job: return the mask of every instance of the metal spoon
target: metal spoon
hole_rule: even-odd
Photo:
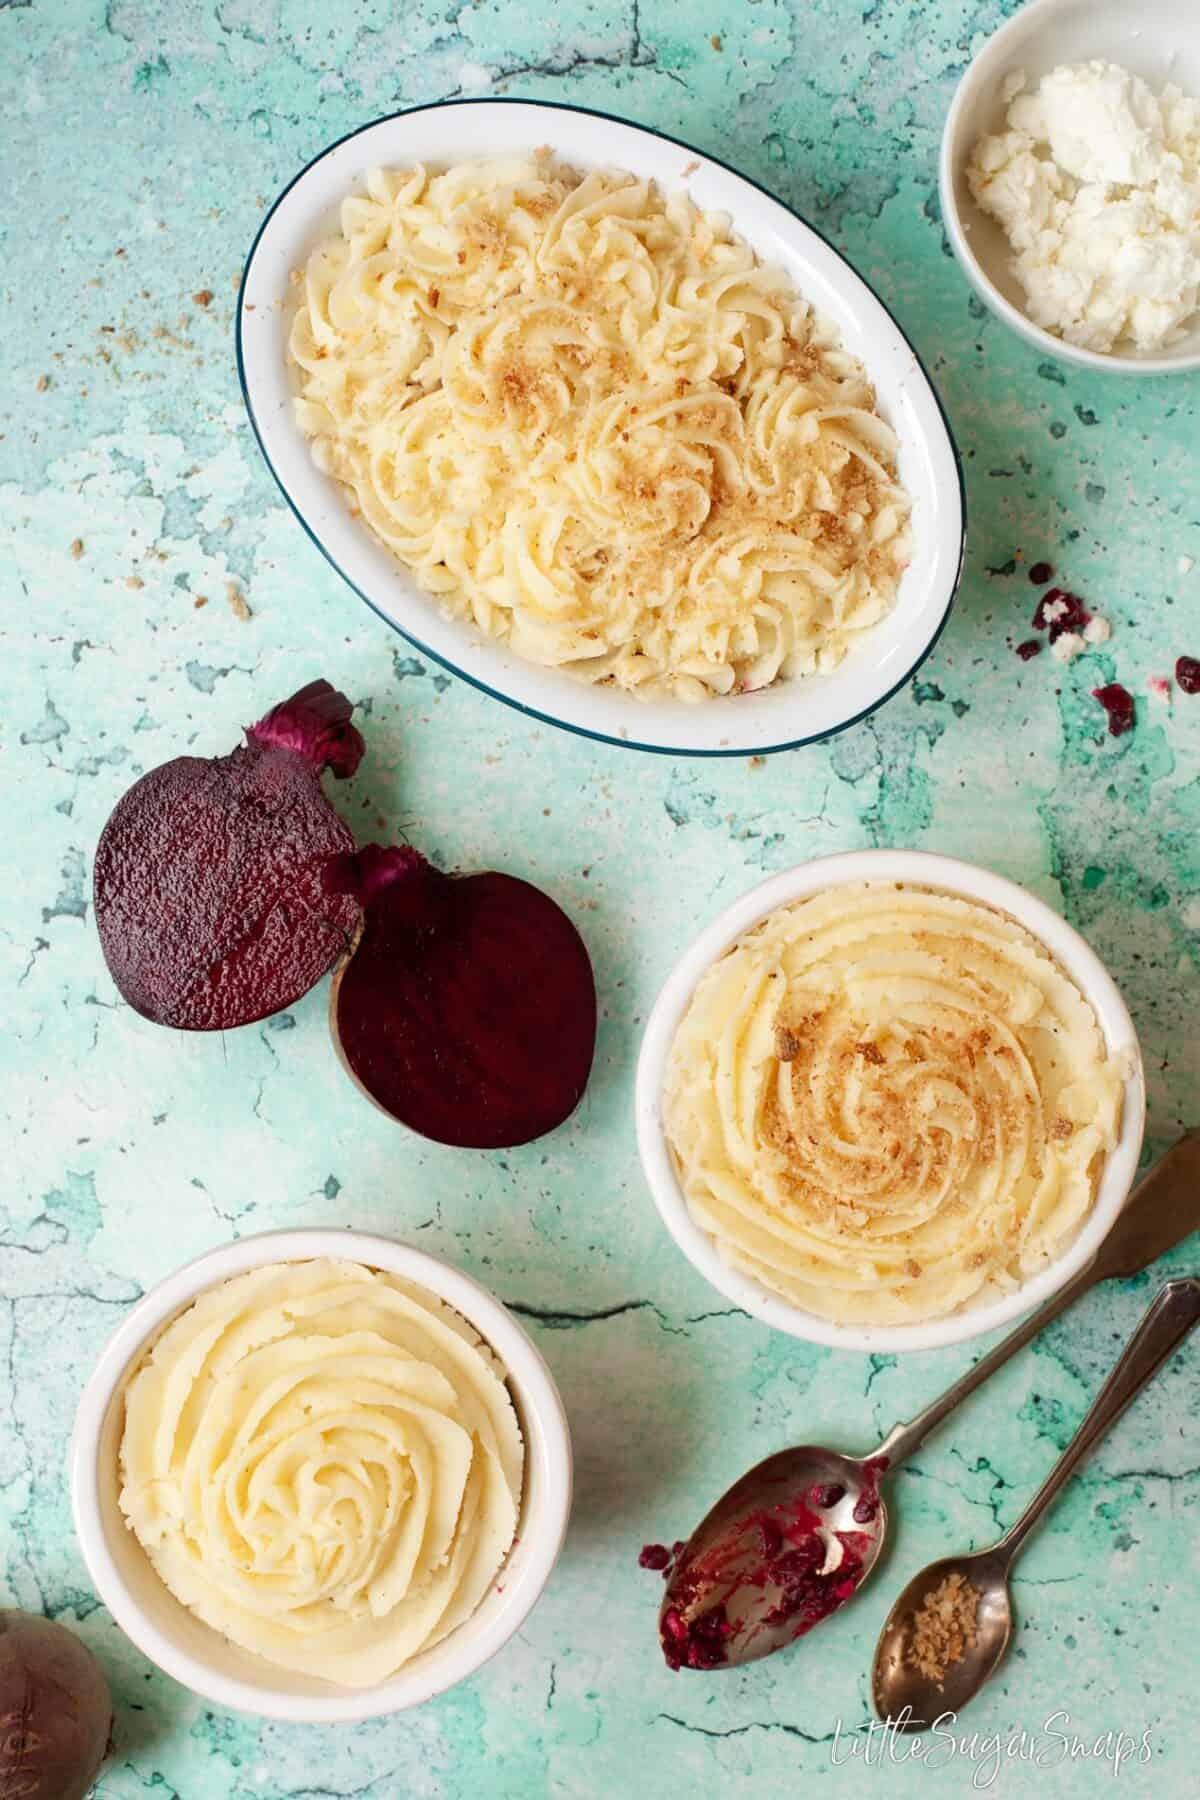
[[[880,1635],[873,1664],[872,1692],[877,1714],[904,1732],[928,1728],[939,1715],[962,1710],[994,1672],[1011,1641],[1013,1622],[1008,1583],[1011,1569],[1027,1538],[1067,1480],[1178,1345],[1200,1321],[1200,1280],[1190,1278],[1170,1281],[1159,1292],[1068,1447],[1025,1512],[996,1544],[975,1552],[934,1562],[913,1578],[894,1605]],[[972,1631],[958,1660],[947,1662],[938,1679],[914,1666],[910,1659],[916,1615],[933,1592],[956,1575],[978,1595]]]
[[[1184,1135],[1135,1189],[1094,1260],[910,1422],[898,1424],[869,1456],[856,1457],[808,1444],[769,1457],[740,1478],[711,1509],[674,1560],[660,1611],[659,1628],[663,1653],[671,1666],[705,1669],[739,1666],[785,1647],[851,1598],[873,1568],[885,1539],[888,1513],[879,1492],[880,1479],[906,1461],[955,1407],[1076,1300],[1101,1281],[1141,1271],[1200,1226],[1200,1128]]]

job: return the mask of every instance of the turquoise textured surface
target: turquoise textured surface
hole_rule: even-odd
[[[868,1358],[793,1343],[731,1309],[692,1272],[661,1229],[636,1167],[630,1104],[638,1030],[661,978],[699,925],[763,873],[815,854],[867,844],[929,847],[995,866],[1066,911],[1111,966],[1142,1033],[1150,1084],[1149,1151],[1195,1116],[1200,698],[1153,699],[1146,686],[1200,641],[1200,515],[1196,476],[1198,376],[1127,382],[1043,360],[982,311],[944,246],[934,182],[939,129],[957,75],[1009,7],[983,0],[721,0],[706,10],[666,0],[390,4],[391,0],[0,0],[5,322],[0,464],[4,917],[0,924],[6,1169],[0,1220],[0,1601],[60,1616],[98,1652],[119,1701],[114,1753],[96,1791],[107,1800],[732,1793],[943,1794],[1094,1794],[1112,1763],[1062,1760],[1042,1728],[1148,1736],[1150,1764],[1126,1763],[1115,1792],[1195,1793],[1193,1620],[1197,1573],[1196,1347],[1182,1353],[1118,1427],[1033,1540],[1015,1581],[1021,1636],[1001,1676],[961,1722],[962,1753],[924,1762],[865,1738],[868,1660],[890,1599],[910,1573],[944,1549],[986,1540],[1014,1518],[1070,1434],[1151,1292],[1151,1276],[1095,1293],[989,1384],[897,1479],[895,1549],[859,1602],[788,1656],[723,1677],[670,1675],[654,1646],[658,1579],[635,1566],[641,1543],[684,1533],[730,1477],[758,1456],[805,1436],[863,1448],[947,1383],[975,1352]],[[479,91],[578,101],[666,129],[729,160],[810,216],[880,289],[928,361],[961,442],[972,512],[968,568],[949,630],[909,691],[837,741],[760,764],[672,762],[590,744],[532,723],[427,664],[344,588],[285,509],[245,424],[233,361],[233,304],[243,256],[274,192],[326,143],[381,112]],[[150,1668],[93,1600],[71,1530],[63,1464],[76,1397],[98,1349],[136,1295],[186,1258],[235,1234],[296,1223],[343,1223],[393,1233],[463,1266],[519,1310],[554,1368],[572,1418],[579,1480],[572,1530],[551,1587],[519,1636],[481,1675],[415,1713],[349,1730],[289,1728],[214,1713]],[[543,883],[579,921],[594,953],[603,1009],[597,1070],[582,1110],[561,1133],[511,1155],[458,1154],[416,1144],[365,1105],[329,1054],[323,987],[286,1015],[220,1039],[157,1032],[120,1004],[100,956],[88,904],[91,854],[108,811],[137,773],[183,750],[221,751],[270,703],[321,673],[360,705],[370,754],[343,800],[361,837],[404,829],[448,866],[500,866]],[[1115,625],[1112,641],[1068,666],[1015,658],[1037,598],[1025,572],[1042,557]],[[1089,690],[1116,676],[1137,696],[1136,731],[1112,740]],[[1053,1768],[1008,1759],[1023,1730]]]

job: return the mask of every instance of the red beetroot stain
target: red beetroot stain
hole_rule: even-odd
[[[664,1544],[651,1543],[642,1547],[638,1557],[639,1568],[658,1571],[666,1570],[672,1560],[672,1553]]]
[[[1028,572],[1031,583],[1041,587],[1052,580],[1054,571],[1050,563],[1046,561],[1040,561],[1033,564]]]
[[[1028,661],[1040,654],[1043,646],[1038,639],[1030,639],[1024,641],[1016,647],[1016,655],[1023,661]]]
[[[1190,695],[1200,693],[1200,659],[1184,655],[1178,658],[1175,667],[1175,680],[1182,691]]]
[[[1051,587],[1041,598],[1032,620],[1035,629],[1048,631],[1051,644],[1067,632],[1082,633],[1093,617],[1079,596],[1057,587]]]
[[[1132,696],[1122,684],[1114,682],[1093,690],[1092,695],[1103,706],[1108,717],[1108,733],[1115,737],[1125,734],[1134,727],[1136,720],[1135,704]]]

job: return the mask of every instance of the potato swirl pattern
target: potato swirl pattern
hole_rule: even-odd
[[[830,669],[889,610],[908,554],[909,501],[895,474],[896,438],[878,414],[867,373],[778,270],[761,265],[723,218],[621,171],[573,172],[541,153],[466,163],[434,175],[421,168],[374,171],[341,208],[341,231],[314,251],[303,273],[288,353],[300,383],[295,415],[319,465],[345,485],[366,524],[447,610],[531,660],[649,697],[693,700],[765,687],[780,677]]]
[[[1025,1280],[1064,1246],[1092,1207],[1099,1167],[1119,1135],[1124,1077],[1107,1052],[1094,1012],[1077,987],[1024,928],[988,906],[917,888],[869,881],[836,888],[777,911],[740,939],[700,980],[679,1027],[668,1065],[663,1121],[689,1208],[727,1262],[788,1301],[834,1322],[884,1324],[929,1320]]]
[[[175,1597],[232,1642],[280,1667],[353,1687],[378,1684],[468,1619],[485,1596],[513,1542],[521,1495],[524,1447],[499,1360],[462,1319],[432,1293],[384,1272],[326,1259],[256,1269],[203,1294],[164,1331],[127,1385],[120,1457],[122,1510],[160,1577]]]

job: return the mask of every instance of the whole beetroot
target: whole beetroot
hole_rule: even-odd
[[[0,1610],[0,1800],[85,1800],[107,1752],[112,1722],[111,1702],[105,1679],[94,1657],[74,1635],[59,1623],[20,1612]]]
[[[345,948],[358,922],[357,901],[329,890],[321,875],[327,858],[353,849],[353,835],[327,802],[319,783],[324,768],[343,778],[355,773],[365,748],[347,698],[322,680],[306,686],[246,731],[246,745],[214,760],[185,755],[145,774],[121,799],[105,827],[96,854],[94,876],[95,915],[105,959],[120,992],[135,1010],[156,1023],[187,1030],[225,1030],[263,1018],[291,1005],[315,984]]]

